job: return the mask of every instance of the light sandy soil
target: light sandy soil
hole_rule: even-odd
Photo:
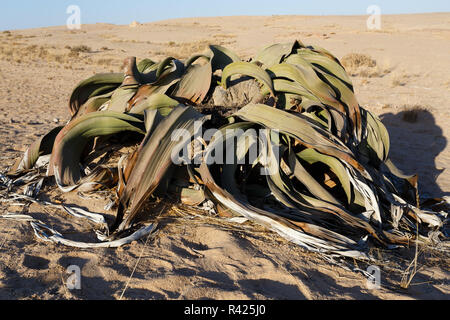
[[[297,39],[326,48],[340,58],[350,53],[368,54],[377,61],[377,67],[370,76],[358,75],[353,78],[359,104],[379,114],[392,136],[392,160],[407,173],[419,173],[421,195],[438,197],[450,194],[450,149],[446,146],[450,133],[450,75],[450,13],[415,15],[383,16],[382,31],[366,31],[366,17],[318,17],[296,16],[195,18],[165,21],[140,25],[135,27],[106,24],[86,25],[79,31],[71,31],[62,26],[0,33],[0,170],[4,171],[37,137],[69,119],[68,100],[71,91],[78,82],[96,73],[120,70],[122,60],[128,56],[157,60],[169,54],[182,58],[203,50],[207,43],[222,44],[234,50],[244,58],[252,57],[261,46]],[[450,295],[450,273],[448,261],[429,252],[422,253],[418,260],[421,267],[408,290],[400,289],[401,270],[406,268],[414,253],[406,249],[394,254],[379,251],[380,255],[393,262],[382,267],[382,289],[367,290],[365,277],[329,263],[320,256],[305,251],[252,224],[231,228],[213,219],[198,218],[177,220],[169,217],[164,219],[157,238],[145,244],[145,239],[120,249],[75,250],[38,241],[27,223],[0,221],[0,299],[116,299],[120,297],[136,265],[136,269],[124,295],[124,299],[423,299],[448,299]],[[0,213],[22,211],[46,222],[73,239],[94,240],[90,225],[77,222],[62,213],[35,205],[25,208],[2,205]],[[82,270],[82,290],[69,291],[65,285],[67,277],[66,267],[77,264]],[[100,200],[83,201],[74,195],[64,198],[101,213],[103,204]],[[416,122],[404,122],[402,111],[415,106],[423,107]],[[91,52],[71,53],[70,47],[89,46]]]

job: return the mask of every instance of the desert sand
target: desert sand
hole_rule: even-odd
[[[419,173],[419,186],[422,197],[450,196],[450,149],[446,146],[450,133],[450,112],[447,108],[450,100],[450,13],[429,14],[382,16],[382,30],[367,31],[366,16],[333,16],[323,17],[301,16],[191,18],[121,26],[109,24],[82,25],[81,30],[68,30],[65,26],[1,32],[0,38],[0,171],[5,171],[36,138],[69,119],[68,100],[71,92],[78,82],[96,73],[119,72],[123,59],[129,56],[158,60],[167,55],[184,58],[203,50],[208,43],[225,45],[244,58],[252,57],[261,47],[274,43],[298,40],[325,48],[341,59],[352,53],[370,55],[377,65],[352,71],[355,90],[360,104],[380,116],[390,133],[392,146],[391,158],[405,173]],[[399,284],[404,271],[414,256],[414,248],[390,252],[379,250],[378,254],[390,262],[381,266],[381,289],[368,290],[365,276],[331,263],[319,255],[308,252],[251,223],[235,226],[222,223],[219,219],[193,216],[168,208],[169,213],[161,220],[159,234],[150,241],[143,239],[119,249],[99,249],[77,250],[40,241],[35,237],[29,224],[0,220],[0,299],[120,299],[210,299],[448,299],[450,295],[449,259],[424,250],[419,256],[419,270],[408,289],[402,289]],[[72,239],[87,241],[95,241],[91,224],[77,221],[61,212],[34,204],[28,207],[0,205],[0,214],[11,212],[25,213],[44,221]],[[78,204],[95,212],[104,212],[102,199],[83,200],[74,195],[57,195],[56,199]],[[69,290],[66,285],[68,275],[66,267],[77,264],[82,270],[81,290]],[[418,118],[408,122],[404,113],[414,109]],[[346,261],[364,270],[368,265]]]

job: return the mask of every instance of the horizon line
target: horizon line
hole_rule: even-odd
[[[135,21],[141,24],[149,24],[167,21],[190,19],[215,18],[249,17],[270,17],[285,16],[296,17],[294,16],[303,17],[366,17],[370,15],[366,14],[276,14],[268,15],[254,14],[256,15],[248,14],[242,15],[235,15],[213,16],[199,16],[179,17],[157,20],[152,20],[144,22],[139,21],[135,20],[131,20],[127,23],[116,23],[103,21],[84,23],[81,25],[88,25],[105,24],[121,26],[125,26],[130,24]],[[382,16],[403,16],[441,14],[450,14],[450,11],[429,11],[431,12],[399,13],[383,13]],[[38,29],[61,27],[65,27],[65,24],[50,24],[52,25],[39,26],[27,28],[9,28],[1,29],[0,27],[0,32],[9,31],[16,31]]]

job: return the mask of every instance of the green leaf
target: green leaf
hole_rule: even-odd
[[[261,68],[254,64],[246,62],[235,62],[230,64],[223,70],[222,77],[222,85],[226,90],[228,86],[227,81],[231,76],[238,74],[249,76],[253,77],[261,83],[268,89],[272,96],[274,96],[274,91],[273,84],[271,78],[268,73]]]
[[[172,57],[167,57],[159,64],[157,69],[156,72],[156,79],[158,79],[162,76],[164,72],[171,68],[171,66],[173,66],[174,61],[178,61],[178,60]]]
[[[209,63],[211,61],[211,57],[207,55],[203,54],[195,54],[185,61],[184,66],[185,64],[185,69],[187,69],[199,59],[204,58],[202,59],[206,59]]]
[[[90,140],[96,137],[110,135],[126,131],[131,131],[145,134],[142,121],[132,116],[120,113],[108,111],[96,112],[85,115],[72,121],[63,129],[59,133],[55,140],[49,166],[48,175],[54,175],[59,186],[63,188],[68,185],[72,186],[77,184],[81,178],[80,165],[80,161],[81,155],[85,147]]]
[[[173,154],[178,154],[187,143],[189,143],[192,137],[202,127],[198,128],[193,124],[197,121],[204,122],[208,118],[190,107],[178,106],[165,118],[163,119],[153,131],[148,133],[138,150],[138,154],[136,162],[127,182],[127,184],[120,199],[120,203],[115,222],[112,228],[113,231],[119,228],[119,231],[127,228],[134,222],[145,202],[155,191],[163,180],[167,178],[167,175],[174,164],[172,157]],[[122,224],[125,211],[130,212]]]
[[[160,86],[167,85],[167,83],[172,81],[177,78],[179,78],[184,74],[185,70],[184,64],[180,61],[172,57],[168,57],[161,62],[153,65],[146,69],[147,73],[141,75],[141,83],[145,84],[149,84],[153,86]],[[158,92],[161,93],[166,93],[164,92]]]
[[[158,109],[163,116],[167,116],[172,110],[175,107],[180,103],[175,100],[164,94],[153,94],[148,97],[137,104],[128,112],[131,114],[143,114],[145,110],[149,110]]]
[[[305,101],[307,100],[311,103],[318,105],[322,105],[322,104],[319,99],[315,96],[307,89],[296,82],[290,81],[283,79],[274,79],[273,82],[275,91],[295,94],[301,96]]]
[[[311,176],[309,172],[307,171],[296,157],[294,153],[290,152],[289,157],[290,167],[294,175],[312,194],[318,198],[328,202],[333,203],[337,205],[340,205],[339,201],[328,192],[325,188],[320,185],[315,178]],[[305,149],[308,150],[313,150],[311,149]]]
[[[114,90],[120,86],[124,80],[124,75],[119,73],[112,73],[108,74],[98,74],[88,79],[81,82],[74,90],[70,98],[69,106],[72,116],[73,116],[77,113],[79,108],[91,98],[94,96],[98,96],[110,92]]]
[[[345,161],[350,165],[359,171],[366,177],[371,178],[363,167],[355,158],[350,149],[339,140],[335,138],[329,133],[318,126],[306,117],[300,114],[294,115],[281,110],[272,108],[266,105],[257,104],[259,105],[248,105],[240,110],[234,115],[248,121],[258,123],[267,128],[278,130],[282,133],[286,134],[298,140],[302,144],[308,148],[312,148],[322,153],[336,157]]]
[[[140,73],[145,73],[151,70],[151,67],[155,65],[155,62],[149,59],[143,59],[138,63],[137,68]]]
[[[172,96],[178,98],[185,99],[195,104],[201,104],[205,98],[210,89],[212,80],[212,68],[211,63],[208,63],[204,65],[191,65],[188,69],[186,73],[182,78],[178,84],[176,88],[172,94]]]
[[[89,99],[86,103],[81,106],[77,113],[73,118],[72,116],[72,120],[79,117],[89,113],[95,112],[97,111],[110,100],[113,93],[114,92],[111,92],[106,94],[98,96],[95,96]]]
[[[12,167],[8,173],[14,175],[24,171],[32,169],[36,163],[38,159],[42,156],[51,154],[56,137],[63,128],[62,126],[53,129],[48,133],[40,138],[36,141],[27,149],[22,158],[18,159]]]
[[[211,54],[211,59],[212,71],[214,72],[217,70],[222,70],[227,66],[232,63],[241,61],[241,60],[238,55],[235,54],[235,53],[228,49],[219,45],[210,45],[209,47],[212,53]]]
[[[353,85],[351,80],[347,73],[340,63],[323,53],[319,53],[307,48],[297,50],[297,54],[310,63],[315,67],[329,74],[334,76],[343,82],[353,92]]]
[[[350,90],[346,84],[339,79],[333,76],[326,73],[322,73],[322,75],[325,79],[325,82],[329,84],[333,89],[340,102],[348,108],[347,117],[350,119],[356,141],[360,141],[362,132],[361,115],[361,111],[357,100],[352,90]]]
[[[375,138],[380,146],[377,149],[377,153],[380,160],[384,162],[388,159],[390,150],[390,141],[389,134],[386,128],[379,118],[378,116],[367,110],[363,110],[367,113],[367,121],[368,121],[367,125],[372,128]]]
[[[273,66],[267,70],[274,75],[272,77],[289,79],[290,80],[305,88],[324,104],[332,106],[341,112],[346,113],[344,108],[337,99],[335,94],[331,87],[330,87],[318,77],[312,66],[304,60],[296,55],[292,55],[286,61],[290,63],[284,63]]]
[[[303,46],[300,42],[296,41],[293,43],[288,43],[276,44],[266,47],[259,52],[254,59],[254,61],[260,62],[264,68],[269,68],[276,64],[280,64],[283,60]]]
[[[313,149],[306,149],[296,155],[304,161],[310,164],[314,164],[318,162],[323,163],[328,166],[333,173],[337,176],[346,194],[348,203],[350,204],[352,200],[352,193],[351,184],[347,173],[343,164],[337,158],[327,155],[322,154],[318,152]],[[359,205],[364,203],[360,201],[356,201]]]
[[[139,85],[125,85],[127,86],[122,86],[115,90],[111,98],[107,108],[108,111],[123,113],[127,111],[129,104],[130,100],[135,96],[139,89]]]

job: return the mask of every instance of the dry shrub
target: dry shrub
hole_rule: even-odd
[[[49,54],[49,52],[45,47],[41,46],[37,47],[37,46],[31,50],[33,54],[34,53],[37,54],[38,57],[42,59],[48,56]]]
[[[8,60],[10,59],[7,59],[13,57],[14,51],[13,49],[12,49],[7,46],[3,46],[1,47],[0,48],[0,53],[3,59]]]
[[[364,54],[355,53],[351,53],[343,57],[341,62],[346,68],[355,69],[353,68],[368,67],[374,67],[377,65],[376,60],[375,60],[368,55]]]
[[[71,47],[70,49],[71,53],[88,53],[92,52],[92,49],[89,47],[85,45],[78,45],[80,46]]]
[[[421,113],[429,110],[426,107],[418,105],[413,105],[415,106],[406,106],[402,108],[402,113],[401,111],[402,116],[402,120],[407,122],[414,123],[418,121],[418,118],[420,114]]]
[[[64,57],[65,56],[59,55],[54,55],[54,61],[58,62],[59,63],[63,63],[65,62]]]
[[[420,74],[408,74],[404,72],[397,72],[392,75],[391,83],[393,87],[404,86],[408,83],[409,79],[413,77],[420,77]]]
[[[402,80],[404,79],[400,77],[394,77],[392,80],[392,85],[393,87],[404,86],[406,85],[406,82]]]
[[[101,58],[103,59],[99,59],[96,61],[97,65],[104,66],[110,66],[115,65],[120,63],[118,59],[116,62],[116,59],[108,58]]]
[[[75,52],[71,51],[68,55],[68,57],[73,58],[77,58],[81,55],[80,54],[79,52]]]
[[[358,76],[370,78],[373,77],[381,77],[386,74],[390,72],[389,68],[380,66],[375,59],[370,56],[365,54],[355,53],[351,53],[343,57],[341,61],[342,64],[345,68],[348,73],[353,76]]]

